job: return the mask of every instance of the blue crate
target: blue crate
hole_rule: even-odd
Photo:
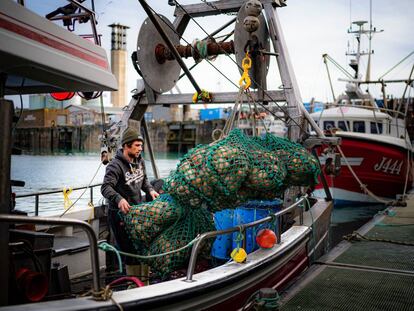
[[[233,226],[235,227],[238,225],[249,223],[258,220],[262,219],[266,217],[279,211],[280,209],[281,201],[277,200],[278,201],[251,201],[236,209],[235,209],[233,217]],[[265,228],[270,229],[274,231],[276,235],[279,227],[277,219],[275,221],[262,224],[258,226],[251,228],[246,229],[246,247],[245,249],[248,254],[258,249],[259,247],[256,242],[256,236],[258,231]],[[240,241],[239,233],[233,233],[233,240],[232,247],[233,249],[237,247],[242,245],[242,241]]]
[[[244,224],[267,217],[267,216],[280,210],[281,202],[280,200],[275,200],[271,201],[250,201],[233,210],[231,209],[225,210],[215,213],[214,217],[215,225],[217,230],[222,230],[238,226],[236,225]],[[221,259],[230,259],[230,254],[232,250],[238,246],[238,244],[242,245],[242,241],[238,242],[239,233],[237,233],[222,235],[217,237],[213,244],[211,255],[216,258]],[[250,228],[246,230],[246,252],[249,253],[255,251],[258,247],[256,240],[256,234],[260,229],[268,228],[272,230],[277,234],[278,228],[278,223],[273,222],[260,225],[254,228]]]

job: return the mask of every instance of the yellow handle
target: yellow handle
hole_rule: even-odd
[[[239,79],[239,84],[241,88],[242,86],[245,90],[249,88],[251,84],[251,80],[249,74],[249,70],[251,67],[252,63],[251,58],[250,58],[248,53],[246,53],[245,57],[242,61],[242,66],[243,70],[244,70],[240,80]]]

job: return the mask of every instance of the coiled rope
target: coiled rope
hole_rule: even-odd
[[[414,242],[409,242],[394,240],[388,239],[370,238],[363,235],[358,232],[354,231],[353,233],[343,236],[343,239],[349,241],[349,242],[358,241],[368,241],[377,242],[390,243],[400,245],[410,246],[414,246]]]

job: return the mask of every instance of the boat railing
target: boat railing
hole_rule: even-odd
[[[92,274],[93,291],[97,293],[100,289],[99,268],[98,245],[97,237],[93,228],[91,225],[84,221],[73,219],[53,217],[34,217],[28,216],[14,215],[0,214],[0,222],[10,223],[15,224],[25,224],[29,223],[34,224],[50,225],[73,226],[78,226],[86,232],[89,241],[90,247],[91,264]]]
[[[42,196],[60,193],[63,191],[61,190],[52,190],[48,191],[38,192],[33,193],[23,194],[18,194],[16,195],[16,199],[20,198],[33,197],[35,198],[35,216],[39,216],[39,200],[40,196]],[[74,191],[78,190],[82,190],[90,188],[89,197],[89,202],[93,203],[94,196],[93,193],[95,187],[99,187],[103,184],[101,183],[97,183],[99,184],[94,184],[86,186],[71,188],[73,192]]]
[[[349,104],[332,104],[322,103],[318,102],[313,105],[310,106],[314,108],[320,108],[321,104],[322,108],[337,107],[344,107],[361,108],[369,110],[384,112],[389,114],[389,115],[398,117],[405,118],[405,114],[403,112],[393,109],[386,108],[382,107],[377,107],[361,105]]]
[[[191,254],[187,270],[186,279],[183,281],[190,282],[194,282],[193,277],[199,250],[204,240],[226,234],[237,232],[241,232],[244,236],[243,241],[244,244],[246,240],[246,229],[257,226],[261,224],[277,220],[280,225],[280,217],[293,210],[308,201],[308,196],[304,194],[299,200],[288,207],[269,216],[246,224],[242,224],[235,227],[223,230],[207,232],[199,235],[192,248]],[[303,225],[303,208],[300,208],[299,221],[300,225]],[[281,242],[281,230],[277,230],[276,234],[277,236],[277,243],[280,244]]]

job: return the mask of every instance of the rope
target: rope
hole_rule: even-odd
[[[260,105],[261,107],[272,115],[276,118],[284,122],[286,121],[281,117],[280,117],[275,113],[266,107],[263,103],[255,102],[255,101],[250,91],[250,89],[246,90],[246,92],[248,99],[250,99],[256,106],[256,103]],[[287,113],[287,112],[285,108],[278,105],[277,105],[286,115]],[[300,129],[304,132],[306,131],[301,127]],[[269,98],[272,100],[272,99],[270,96]],[[291,119],[289,116],[288,117]],[[253,80],[254,82],[254,79]]]
[[[228,135],[232,128],[233,128],[236,115],[239,109],[239,105],[243,105],[243,96],[244,88],[245,87],[241,86],[239,88],[239,92],[236,98],[235,104],[234,104],[231,115],[229,117],[226,122],[220,137],[218,138],[221,139]],[[240,117],[240,113],[239,111],[239,115]]]
[[[205,41],[200,40],[196,40],[195,45],[195,50],[197,50],[199,54],[202,59],[207,59],[208,57],[207,43],[206,39]],[[194,50],[194,45],[193,48]]]
[[[405,181],[403,195],[403,199],[401,200],[405,201],[406,193],[407,195],[407,190],[409,175],[411,173],[412,169],[412,164],[411,166],[412,161],[410,161],[412,154],[413,153],[409,150],[412,148],[407,148],[407,163],[406,176]],[[409,147],[408,145],[407,147]],[[406,142],[407,144],[407,141]]]
[[[261,306],[263,305],[263,306],[269,310],[278,310],[279,306],[280,297],[278,293],[276,291],[276,296],[272,298],[265,298],[257,297],[256,300],[257,304]]]
[[[338,144],[337,148],[341,155],[343,157],[348,168],[355,179],[359,184],[360,188],[364,191],[364,193],[370,196],[379,202],[387,205],[391,205],[395,202],[392,200],[384,200],[377,196],[371,191],[368,189],[366,185],[362,183],[362,182],[358,177],[355,172],[352,168],[342,150],[340,146]]]
[[[241,242],[243,242],[244,238],[243,229],[242,231],[242,226],[240,225],[238,225],[239,231],[235,239],[233,240],[236,242],[236,246],[237,252],[241,247]]]
[[[90,181],[88,185],[77,199],[58,217],[61,217],[65,215],[79,200],[85,193],[90,187],[93,181],[97,175],[102,165],[102,163],[101,161],[95,173]]]
[[[74,206],[90,187],[93,181],[97,175],[99,171],[99,170],[103,163],[101,161],[95,173],[90,181],[88,185],[81,194],[73,203],[71,202],[70,201],[71,205],[67,208],[65,207],[65,211],[60,215],[59,214],[59,218],[62,217]],[[92,208],[91,215],[94,209],[92,201],[87,204]],[[46,234],[52,227],[53,226],[49,226],[45,231]],[[90,216],[88,220],[88,223],[90,223],[92,219],[91,216]],[[63,191],[64,193],[64,197],[65,195],[65,187]],[[66,200],[65,202],[65,206],[66,206]]]
[[[141,255],[124,252],[117,249],[113,246],[104,241],[100,242],[98,245],[99,248],[104,251],[112,251],[119,255],[129,256],[130,257],[140,259],[148,259],[161,257],[175,253],[179,252],[187,248],[191,247],[194,243],[200,239],[198,236],[197,237],[184,246],[175,250],[163,253],[151,255]],[[118,259],[119,261],[119,256]]]
[[[107,287],[101,289],[100,291],[96,292],[92,290],[89,291],[81,296],[81,297],[85,297],[91,295],[92,295],[92,298],[96,301],[106,301],[110,300],[117,306],[120,311],[122,311],[124,310],[122,306],[112,297],[113,293],[112,289],[111,289],[110,285],[105,286]]]
[[[259,290],[255,292],[246,300],[246,301],[241,310],[241,311],[250,310],[251,310],[251,306],[252,307],[260,306],[260,310],[279,310],[280,306],[279,304],[280,300],[280,297],[277,291],[275,291],[275,297],[270,298],[260,297],[259,292],[260,294],[260,290]]]
[[[121,274],[123,273],[122,260],[120,254],[121,252],[112,245],[106,242],[102,241],[101,243],[98,243],[98,247],[104,251],[109,252],[107,251],[111,251],[115,253],[117,257],[118,260],[119,272]]]
[[[350,234],[343,236],[343,239],[349,241],[349,242],[356,241],[368,241],[377,242],[390,243],[400,245],[410,246],[414,246],[414,243],[412,242],[407,242],[395,240],[386,239],[372,238],[367,237],[355,231],[351,234]]]

